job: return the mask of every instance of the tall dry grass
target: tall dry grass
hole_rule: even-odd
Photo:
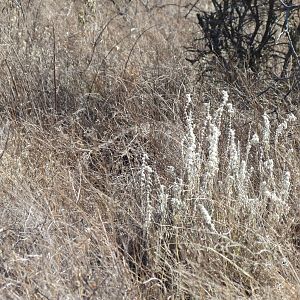
[[[185,18],[192,5],[187,1],[81,1],[2,1],[1,6],[1,37],[0,102],[2,126],[0,173],[1,213],[0,299],[298,299],[300,295],[299,268],[299,111],[295,94],[283,102],[279,91],[271,90],[258,97],[267,84],[253,74],[241,72],[235,82],[228,83],[215,72],[207,79],[185,60],[184,46],[190,44],[197,31],[193,11]]]

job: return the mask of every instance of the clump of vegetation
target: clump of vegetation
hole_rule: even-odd
[[[0,138],[1,219],[0,224],[0,299],[221,299],[238,298],[265,299],[298,299],[300,295],[299,268],[299,111],[296,93],[290,93],[288,105],[281,105],[282,93],[275,88],[261,93],[265,86],[256,75],[264,70],[240,70],[240,65],[248,64],[247,55],[234,67],[239,86],[218,73],[219,61],[211,62],[210,78],[199,74],[198,68],[186,61],[184,47],[192,41],[198,29],[196,22],[198,12],[208,10],[211,3],[182,1],[174,3],[151,1],[65,1],[59,2],[29,0],[20,2],[6,0],[0,4],[3,39],[0,49],[2,68],[0,72],[0,107],[2,126]],[[258,66],[265,58],[263,54],[253,66]],[[233,47],[223,58],[228,59]],[[253,10],[246,2],[247,12]],[[237,14],[240,6],[231,13]],[[288,72],[294,72],[289,64]]]
[[[292,92],[299,92],[299,78],[300,66],[299,51],[300,21],[299,17],[300,5],[294,5],[290,2],[271,0],[249,1],[226,1],[221,0],[217,1],[211,1],[211,9],[200,10],[197,14],[198,23],[201,30],[200,37],[195,40],[195,47],[188,49],[196,54],[190,61],[194,63],[201,60],[200,68],[202,69],[206,60],[206,66],[204,72],[216,72],[216,59],[219,66],[218,71],[225,75],[226,80],[230,82],[235,82],[239,72],[256,73],[261,81],[271,77],[274,83],[271,87],[282,85],[284,82],[288,94]]]

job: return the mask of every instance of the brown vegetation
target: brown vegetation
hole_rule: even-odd
[[[235,81],[227,81],[217,73],[211,73],[209,77],[201,76],[199,70],[186,61],[184,47],[192,42],[198,29],[190,1],[89,0],[43,1],[34,0],[6,1],[0,3],[1,25],[0,111],[2,120],[0,175],[0,299],[275,299],[298,299],[300,295],[299,217],[300,169],[299,97],[295,92],[283,98],[285,94],[275,87],[261,94],[273,81],[261,81],[258,73],[238,71]]]

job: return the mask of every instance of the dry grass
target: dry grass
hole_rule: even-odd
[[[300,299],[300,221],[299,217],[300,169],[299,144],[299,111],[297,95],[292,95],[284,102],[279,91],[271,90],[261,96],[256,95],[268,85],[252,74],[241,73],[235,82],[228,84],[216,73],[210,78],[198,77],[198,70],[187,62],[183,46],[190,44],[197,29],[193,12],[184,18],[191,7],[188,1],[130,1],[32,1],[26,0],[18,5],[16,1],[1,1],[1,30],[0,109],[2,121],[0,175],[1,214],[0,223],[0,299]]]

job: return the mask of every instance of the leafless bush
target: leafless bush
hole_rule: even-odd
[[[196,53],[196,57],[190,61],[194,62],[200,60],[203,69],[204,60],[208,59],[206,71],[210,70],[214,64],[211,58],[216,59],[221,64],[223,72],[229,81],[234,81],[236,78],[236,68],[240,70],[244,70],[267,75],[273,74],[275,81],[278,82],[288,81],[291,85],[290,91],[292,90],[299,89],[299,69],[300,65],[299,56],[299,35],[300,25],[299,12],[300,6],[278,0],[230,1],[211,1],[213,11],[201,11],[197,13],[198,22],[202,35],[196,42],[201,46],[190,50]]]

